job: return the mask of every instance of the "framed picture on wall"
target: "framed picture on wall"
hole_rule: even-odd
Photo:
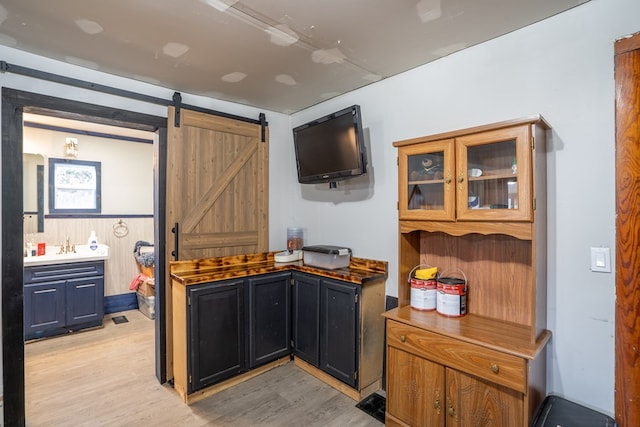
[[[70,213],[101,213],[101,162],[53,158],[49,158],[49,214]]]

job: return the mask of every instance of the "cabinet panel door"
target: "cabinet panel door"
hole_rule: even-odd
[[[61,280],[33,285],[24,285],[24,321],[25,339],[37,338],[39,332],[47,331],[53,329],[64,327],[65,321],[65,280]]]
[[[359,335],[358,328],[358,315],[359,311],[358,294],[358,286],[343,282],[323,278],[321,289],[321,310],[320,368],[334,377],[353,387],[357,387],[357,368]]]
[[[443,366],[432,362],[394,347],[387,346],[387,393],[386,410],[390,415],[411,426],[431,426],[435,427],[444,425],[445,404],[444,387],[445,374]]]
[[[190,366],[188,370],[191,377],[189,385],[189,393],[235,375],[246,369],[245,355],[244,290],[244,280],[234,280],[197,286],[188,290],[189,311],[187,329],[190,340],[188,347],[188,352],[190,359]]]
[[[70,327],[91,322],[100,324],[104,314],[104,276],[96,276],[94,277],[68,280],[66,288],[66,326]]]
[[[455,217],[455,184],[454,180],[455,172],[454,150],[453,148],[454,140],[450,139],[405,147],[399,149],[399,217],[403,220],[434,220],[453,221]]]
[[[456,138],[456,165],[457,173],[456,182],[457,218],[463,220],[507,220],[530,221],[533,217],[532,156],[530,127],[528,125],[495,130]]]
[[[294,355],[317,367],[319,366],[319,355],[320,325],[319,321],[320,311],[320,278],[318,277],[297,273],[293,273],[294,284],[293,307],[293,351]]]
[[[524,395],[508,388],[484,381],[466,374],[447,368],[446,372],[447,394],[447,426],[472,427],[478,426],[489,427],[508,427],[524,425]]]
[[[287,272],[267,275],[262,277],[248,279],[250,300],[250,335],[249,346],[250,350],[249,367],[251,368],[290,354],[290,327],[291,323],[290,308],[290,282],[291,274]]]

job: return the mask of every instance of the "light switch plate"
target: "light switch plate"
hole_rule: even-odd
[[[611,272],[611,265],[610,248],[606,247],[591,247],[591,261],[590,263],[591,267],[591,271],[596,272]]]

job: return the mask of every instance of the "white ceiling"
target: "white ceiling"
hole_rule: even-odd
[[[116,75],[156,84],[180,92],[207,96],[289,114],[334,97],[523,27],[569,9],[589,0],[213,0],[0,0],[0,44],[28,52]]]

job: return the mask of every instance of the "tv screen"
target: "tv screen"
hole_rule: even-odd
[[[333,182],[346,179],[366,173],[366,154],[362,129],[360,109],[358,104],[320,118],[293,129],[294,140],[298,177],[298,182],[307,184]]]

